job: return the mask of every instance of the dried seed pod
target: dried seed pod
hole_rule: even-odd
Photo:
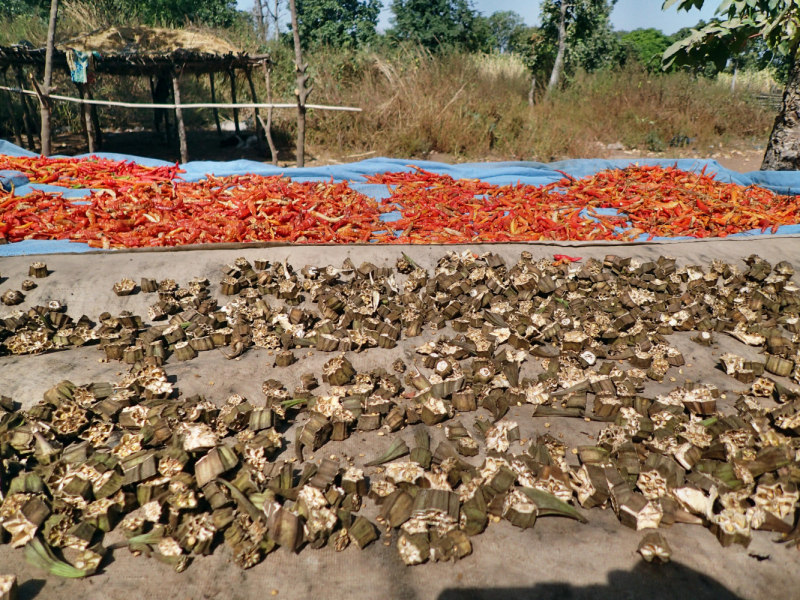
[[[479,451],[479,447],[476,441],[469,437],[464,437],[457,440],[456,447],[457,452],[463,456],[468,457],[478,456]]]
[[[21,292],[13,290],[7,290],[0,298],[4,305],[11,306],[17,305],[23,302],[25,297]]]
[[[142,278],[140,282],[140,288],[142,292],[149,293],[153,293],[159,290],[158,282],[154,279],[146,278]]]
[[[295,363],[297,359],[294,354],[291,350],[287,350],[281,352],[277,354],[275,361],[275,367],[287,367]]]
[[[44,278],[48,276],[49,272],[46,264],[38,261],[31,264],[29,268],[29,276],[37,278]]]
[[[0,600],[18,600],[18,593],[17,580],[15,575],[0,575]]]
[[[175,346],[175,356],[177,360],[182,361],[186,361],[197,357],[197,351],[192,347],[188,341],[180,341]]]
[[[327,442],[331,435],[332,427],[328,419],[319,413],[313,413],[308,422],[304,425],[300,433],[299,440],[300,445],[311,448],[314,452]]]
[[[342,354],[326,362],[323,368],[323,381],[334,386],[340,386],[344,385],[350,381],[356,372],[348,360]]]
[[[645,561],[652,563],[659,564],[665,564],[669,562],[672,554],[672,550],[663,535],[657,532],[653,532],[645,535],[639,544],[638,551]]]
[[[789,377],[794,369],[795,363],[791,360],[786,359],[774,354],[770,354],[767,359],[765,366],[766,371],[773,374],[784,377]]]
[[[113,285],[113,289],[114,293],[118,296],[127,296],[133,294],[136,288],[135,282],[131,279],[125,278],[118,282]]]
[[[374,541],[378,539],[378,533],[376,528],[369,520],[362,516],[357,516],[348,530],[350,540],[360,549],[364,548]]]
[[[196,463],[195,468],[195,475],[197,486],[202,487],[214,480],[223,473],[235,467],[238,463],[238,459],[231,448],[224,446],[219,446],[211,450]]]

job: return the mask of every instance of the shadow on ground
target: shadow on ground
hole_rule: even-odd
[[[531,587],[519,588],[468,588],[446,589],[439,595],[437,600],[671,600],[678,598],[696,600],[744,600],[729,590],[724,584],[683,565],[672,563],[665,565],[653,565],[642,563],[630,571],[613,571],[609,573],[607,583],[584,586],[575,586],[567,582],[542,583]]]
[[[37,597],[45,585],[45,581],[42,579],[31,579],[19,585],[18,592],[18,596],[19,600],[31,600]]]

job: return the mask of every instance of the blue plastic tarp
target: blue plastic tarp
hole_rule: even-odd
[[[562,179],[564,174],[577,178],[589,176],[606,169],[627,167],[633,165],[650,165],[675,166],[686,171],[713,173],[718,180],[743,185],[758,185],[780,194],[797,194],[800,190],[800,171],[778,172],[758,171],[740,173],[726,169],[715,160],[705,159],[635,159],[626,160],[584,159],[565,160],[548,164],[528,161],[508,162],[447,164],[422,160],[373,158],[349,164],[299,168],[280,167],[249,160],[239,160],[223,162],[207,161],[193,161],[180,165],[186,172],[180,176],[187,181],[199,181],[209,175],[220,176],[252,174],[265,176],[284,175],[298,181],[350,181],[354,189],[379,201],[390,196],[387,186],[367,183],[366,176],[388,172],[413,171],[418,168],[439,174],[449,175],[456,179],[477,179],[496,185],[522,184],[545,185]],[[91,251],[87,245],[64,242],[30,240],[22,243],[0,245],[0,256],[31,254]],[[54,185],[31,184],[23,174],[18,172],[0,171],[0,186],[8,190],[13,185],[16,195],[25,195],[34,189],[63,192],[65,197],[78,198],[88,195],[91,189],[71,189]],[[116,160],[126,160],[149,166],[170,165],[167,161],[114,153],[96,153],[95,156]],[[36,155],[5,140],[0,140],[0,154],[31,157]],[[779,227],[778,234],[800,234],[800,224]],[[385,221],[397,220],[400,214],[395,212],[382,216]],[[761,235],[760,229],[736,235],[742,236]],[[693,238],[654,238],[676,240]]]

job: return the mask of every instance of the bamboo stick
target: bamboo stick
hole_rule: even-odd
[[[175,109],[175,104],[134,103],[99,100],[83,100],[76,98],[51,94],[44,97],[55,100],[101,106],[113,106],[127,108],[143,109],[154,108]],[[298,104],[280,103],[239,103],[235,104],[229,103],[189,103],[180,105],[182,109],[221,108],[236,108],[240,109],[252,108],[296,109]],[[306,109],[361,112],[363,108],[326,105],[306,104]],[[0,88],[12,92],[35,96],[35,92],[21,88],[1,86]]]

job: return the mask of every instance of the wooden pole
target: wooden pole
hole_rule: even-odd
[[[88,99],[83,100],[79,98],[50,94],[48,99],[97,106],[109,106],[139,109],[160,108],[174,110],[176,104],[172,103],[159,104],[122,102]],[[235,108],[240,109],[253,108],[296,109],[296,103],[239,103],[235,104],[225,103],[181,103],[182,110],[205,108]],[[308,109],[337,111],[354,112],[362,112],[361,108],[355,107],[309,104],[305,104]],[[7,88],[8,91],[36,96],[35,91],[16,88]]]
[[[91,115],[91,108],[87,105],[81,104],[81,113],[83,124],[83,129],[86,135],[88,152],[91,154],[96,152],[96,147],[93,129],[93,125]],[[86,89],[85,91],[86,84],[77,84],[81,98],[82,100],[86,94]]]
[[[7,91],[3,89],[3,97],[4,101],[3,103],[7,108],[9,113],[14,135],[16,146],[23,147],[23,143],[20,124],[13,103],[11,94]],[[2,73],[3,78],[3,82],[7,87],[6,72],[4,69]]]
[[[272,164],[277,166],[278,155],[271,132],[273,113],[273,108],[269,107],[267,110],[267,121],[264,125],[265,136],[267,140],[271,154],[271,160]],[[272,102],[271,75],[271,66],[267,66],[267,60],[261,62],[264,71],[267,94],[267,101],[270,105]]]
[[[51,90],[55,32],[58,12],[59,0],[51,0],[51,6],[46,48],[44,78],[41,90],[44,95],[48,95]],[[41,153],[48,157],[51,153],[51,129],[50,125],[51,109],[49,100],[45,98],[40,101],[41,125]]]
[[[157,100],[155,96],[155,85],[152,74],[149,77],[149,82],[151,94],[151,98],[153,103],[157,103]],[[160,133],[160,123],[158,117],[158,109],[154,109],[153,118],[154,126],[156,133]]]
[[[188,151],[185,127],[182,110],[180,106],[180,92],[177,74],[173,70],[171,73],[175,105],[175,113],[180,144],[181,163],[188,163]]]
[[[99,119],[99,114],[96,105],[91,105],[90,109],[90,113],[96,149],[98,150],[102,149],[102,132]],[[85,87],[89,100],[93,100],[93,96],[91,88],[87,83]]]
[[[280,39],[279,22],[279,0],[274,0],[274,39],[277,43]]]
[[[236,95],[236,83],[235,72],[232,68],[229,72],[231,91],[232,104],[237,104]],[[236,134],[240,133],[239,114],[238,109],[234,107],[233,111],[235,130]]]
[[[209,73],[210,85],[212,104],[216,104],[215,83],[214,73],[213,71]],[[217,130],[218,136],[222,136],[221,126],[219,118],[219,114],[218,110],[215,106],[213,109],[213,114]]]
[[[309,77],[306,73],[308,64],[303,62],[302,51],[299,34],[296,5],[295,0],[289,0],[293,36],[295,53],[295,61],[297,84],[297,88],[295,92],[297,96],[298,109],[297,122],[297,147],[296,151],[297,159],[297,167],[304,167],[304,161],[305,129],[306,121],[306,103],[307,97],[311,94],[313,87],[305,88]]]
[[[35,129],[31,112],[24,93],[20,92],[19,94],[23,109],[23,120],[25,127],[29,148],[30,151],[35,151],[36,147],[33,133]],[[18,66],[16,69],[16,76],[19,88],[24,89],[22,68]]]
[[[261,129],[260,117],[258,108],[254,108],[254,123],[255,131],[260,149],[263,150],[263,140],[260,134]],[[251,69],[249,67],[244,70],[248,82],[252,101],[255,105],[258,101],[254,84],[252,77]]]

